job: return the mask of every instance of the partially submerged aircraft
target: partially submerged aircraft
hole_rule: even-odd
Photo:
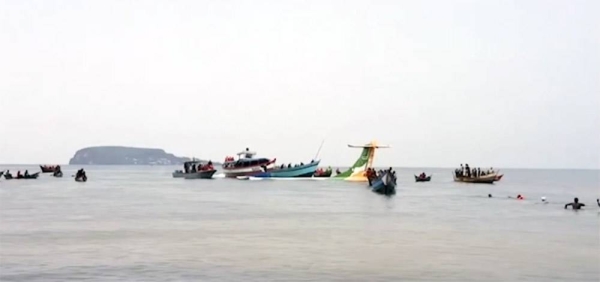
[[[364,145],[348,145],[348,147],[353,148],[361,148],[363,149],[361,154],[352,167],[334,177],[347,181],[364,182],[368,182],[366,175],[366,169],[371,168],[374,160],[375,154],[376,149],[385,148],[391,148],[386,145],[378,145],[377,141],[372,141],[368,144]]]

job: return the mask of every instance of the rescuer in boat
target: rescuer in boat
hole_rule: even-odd
[[[213,164],[211,160],[209,160],[205,168],[205,170],[214,170]]]
[[[578,210],[585,206],[585,204],[579,202],[578,198],[574,198],[574,202],[566,204],[564,207],[566,210],[568,206],[572,206],[573,211],[574,210]]]
[[[77,171],[75,178],[78,179],[84,177],[86,177],[86,174],[83,168],[81,168],[81,169]]]
[[[426,177],[426,175],[423,171],[419,176],[420,179],[425,179]]]
[[[27,169],[24,174],[24,177],[29,177],[29,174]]]
[[[377,176],[375,170],[372,168],[368,168],[366,172],[366,176],[369,183],[369,185],[370,187],[372,183],[373,182],[371,181],[378,177]]]
[[[245,157],[248,158],[252,158],[252,154],[250,153],[249,148],[246,148],[246,152]]]
[[[54,176],[61,175],[62,173],[61,169],[59,165],[58,164],[54,170],[53,175]]]

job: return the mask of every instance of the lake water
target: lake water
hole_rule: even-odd
[[[600,194],[600,172],[591,170],[504,170],[504,179],[493,185],[453,183],[450,169],[397,169],[399,179],[396,197],[386,197],[370,192],[364,183],[351,183],[340,181],[246,181],[226,179],[204,180],[172,179],[170,173],[175,167],[87,166],[88,183],[77,183],[70,177],[78,167],[64,166],[65,178],[59,179],[44,174],[37,180],[0,180],[0,281],[387,281],[600,281],[600,207],[595,203]],[[575,211],[562,209],[565,203],[572,201],[575,196],[586,204],[585,210]],[[412,174],[423,170],[434,175],[431,183],[415,183]],[[0,166],[0,170],[10,168],[14,175],[17,169],[38,171],[35,166]],[[521,193],[527,198],[521,201],[507,198]],[[549,204],[541,204],[540,196],[546,196]]]

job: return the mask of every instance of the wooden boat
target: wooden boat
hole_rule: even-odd
[[[332,172],[331,168],[327,168],[329,169],[316,169],[318,170],[314,173],[313,177],[324,178],[326,178],[331,177],[333,170]]]
[[[13,176],[9,174],[5,175],[4,176],[6,180],[17,179],[37,179],[40,173],[41,172],[38,172],[33,174],[27,175],[28,176],[22,175],[17,177],[13,177]]]
[[[248,147],[246,150],[237,154],[238,158],[237,160],[233,157],[226,157],[224,163],[222,164],[222,168],[226,177],[231,178],[236,178],[239,176],[254,176],[263,173],[268,172],[273,169],[275,165],[276,159],[258,158],[254,158],[256,153],[248,150]]]
[[[189,173],[185,174],[184,179],[212,179],[213,175],[215,174],[217,170],[211,169],[213,170],[204,170],[193,173]]]
[[[204,164],[199,160],[195,159],[191,160],[193,161],[188,161],[184,163],[184,170],[177,170],[172,173],[173,178],[186,178],[186,176],[192,176],[188,179],[195,179],[199,177],[192,174],[196,174],[199,173],[197,172],[215,170],[212,166],[212,162],[208,162]],[[198,170],[194,170],[196,166]],[[194,167],[194,169],[191,168]]]
[[[502,173],[501,175],[497,175],[495,179],[495,181],[500,181],[502,179],[503,175]]]
[[[452,173],[454,178],[454,181],[459,182],[474,183],[478,183],[493,184],[494,181],[496,181],[496,174],[491,174],[475,178],[471,177],[466,177],[458,176],[454,173]]]
[[[86,175],[82,175],[84,176],[76,177],[75,180],[77,182],[85,182],[87,181],[87,177]]]
[[[395,194],[396,182],[396,177],[390,170],[386,170],[378,177],[372,180],[370,184],[372,191],[380,194],[387,195],[391,195]]]
[[[314,161],[307,164],[302,164],[295,166],[287,166],[283,165],[274,168],[265,172],[255,174],[254,177],[271,178],[287,178],[308,177],[312,177],[315,173],[320,161]]]
[[[55,165],[53,166],[44,165],[40,165],[41,172],[44,173],[51,173],[55,171],[56,167]]]
[[[427,176],[424,178],[422,178],[416,175],[414,175],[416,183],[417,182],[429,182],[431,179],[431,175]]]

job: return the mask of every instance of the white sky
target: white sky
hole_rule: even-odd
[[[306,161],[314,157],[322,139],[327,139],[320,155],[324,164],[349,165],[360,152],[346,147],[347,143],[360,144],[376,139],[393,147],[377,154],[378,165],[453,167],[465,162],[483,167],[600,168],[600,1],[169,1],[30,1],[6,0],[0,3],[0,163],[65,163],[79,148],[98,145],[120,145],[162,148],[175,154],[220,160],[247,147],[266,157],[275,157],[284,162]]]

